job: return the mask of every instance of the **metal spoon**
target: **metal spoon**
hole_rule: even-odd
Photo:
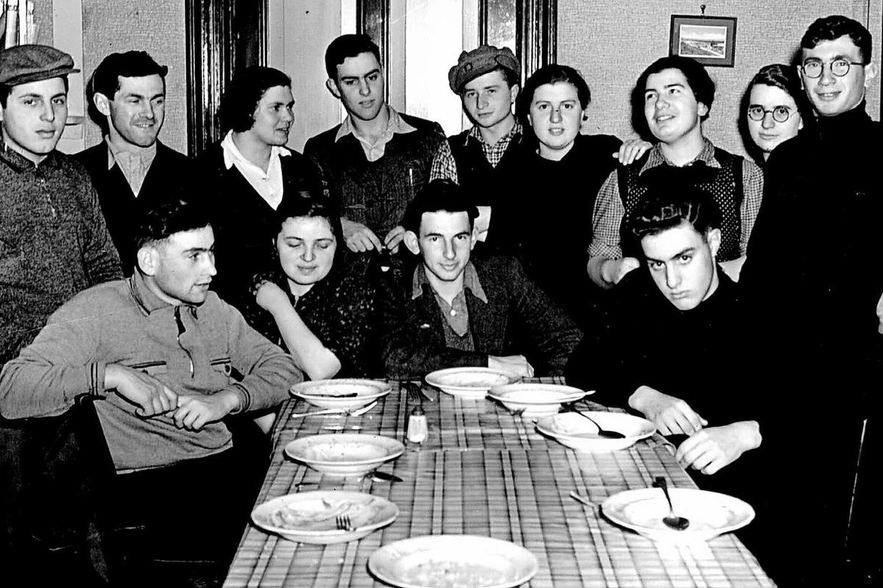
[[[576,413],[592,422],[598,429],[598,436],[609,439],[624,439],[626,436],[620,432],[603,429],[596,421],[576,408],[576,407],[571,404],[564,404],[563,406],[566,411]]]
[[[685,530],[689,525],[689,520],[683,517],[675,515],[668,490],[666,481],[664,477],[657,477],[652,485],[662,489],[668,502],[670,509],[669,515],[663,518],[663,522],[669,527],[677,531]]]

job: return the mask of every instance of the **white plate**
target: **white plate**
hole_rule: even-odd
[[[306,543],[327,544],[346,542],[359,539],[380,528],[392,523],[400,511],[395,504],[381,497],[359,492],[345,491],[310,491],[278,497],[258,505],[252,513],[251,517],[254,524],[263,530],[277,534],[288,540]],[[348,514],[355,531],[338,530],[336,526],[337,514]]]
[[[342,378],[301,382],[293,385],[289,391],[293,395],[302,398],[311,404],[323,408],[338,409],[342,411],[355,409],[364,406],[381,397],[390,393],[391,386],[385,382],[367,379],[348,379]]]
[[[658,488],[647,488],[620,492],[606,499],[601,506],[603,514],[614,523],[633,530],[655,541],[677,543],[685,543],[709,540],[722,534],[742,528],[754,519],[755,511],[750,505],[740,499],[723,494],[695,489],[668,488],[676,515],[687,518],[691,523],[685,530],[679,531],[671,529],[664,524],[662,519],[669,514],[669,507],[662,490]]]
[[[522,382],[518,383],[491,387],[487,396],[500,402],[510,410],[523,410],[522,417],[536,417],[557,414],[562,403],[574,402],[594,392],[588,392],[574,387],[563,385]]]
[[[513,543],[488,537],[464,535],[433,535],[400,540],[384,546],[370,555],[367,568],[381,581],[403,588],[507,588],[520,585],[530,580],[538,570],[538,561],[531,552]]]
[[[504,371],[481,367],[459,367],[439,370],[427,374],[425,378],[427,383],[434,386],[451,395],[472,399],[479,399],[484,398],[491,387],[513,383],[519,379]]]
[[[597,411],[581,411],[607,430],[616,431],[627,436],[623,439],[612,439],[602,438],[597,435],[598,429],[592,422],[578,414],[567,412],[540,418],[535,425],[541,433],[554,438],[565,446],[584,452],[606,452],[626,449],[638,441],[650,436],[657,430],[651,421],[624,413]]]
[[[362,475],[375,469],[385,462],[399,457],[404,451],[404,445],[396,439],[377,435],[341,433],[307,436],[292,441],[285,448],[285,453],[294,460],[301,462],[320,472],[333,475],[354,476]]]

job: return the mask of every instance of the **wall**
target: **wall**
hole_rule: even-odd
[[[151,0],[147,2],[133,2],[129,0],[83,0],[83,44],[84,62],[81,66],[87,79],[104,57],[110,53],[137,50],[147,51],[159,63],[169,66],[169,72],[166,78],[166,105],[165,122],[159,138],[165,143],[176,150],[187,152],[186,38],[185,3],[181,0]],[[100,128],[88,119],[85,124],[87,147],[98,143],[102,139]]]
[[[578,68],[587,79],[593,94],[586,131],[590,133],[607,133],[625,137],[631,135],[629,97],[633,84],[646,66],[669,52],[669,28],[672,14],[700,15],[699,2],[674,1],[658,2],[623,0],[616,2],[587,2],[583,0],[558,0],[558,62]],[[737,126],[739,103],[749,80],[759,68],[770,63],[789,63],[807,26],[817,18],[831,14],[844,14],[866,24],[874,37],[874,61],[880,70],[881,24],[881,8],[883,0],[784,0],[774,3],[728,0],[706,1],[706,16],[736,16],[735,66],[731,68],[711,67],[708,71],[717,84],[717,95],[704,131],[719,146],[738,153],[745,153]],[[880,78],[872,81],[868,95],[869,111],[878,121],[880,113]]]

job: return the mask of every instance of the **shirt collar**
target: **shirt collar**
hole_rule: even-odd
[[[111,142],[109,136],[105,136],[105,142],[108,148],[108,170],[112,169],[113,166],[116,161],[129,161],[133,159],[140,160],[144,168],[148,168],[152,163],[157,153],[157,141],[148,147],[140,147],[130,150],[120,148]]]
[[[165,308],[174,306],[158,297],[147,285],[142,274],[136,269],[132,276],[126,279],[131,295],[142,311],[145,315],[149,315],[154,312]],[[183,304],[182,302],[181,306],[189,310],[194,317],[196,318],[198,306],[190,304]]]
[[[42,167],[56,167],[58,160],[55,149],[52,151],[38,164],[25,157],[7,145],[0,135],[0,157],[12,168],[19,173],[29,169],[33,170]]]
[[[250,166],[256,169],[261,169],[244,157],[234,142],[232,136],[234,131],[230,130],[221,142],[225,168],[229,170],[237,162],[243,165]],[[290,152],[284,147],[274,145],[271,148],[271,158],[289,156]],[[259,170],[263,173],[263,170]]]
[[[488,303],[488,299],[485,292],[481,286],[479,277],[473,264],[469,262],[464,271],[463,289],[471,291],[473,295],[484,303]],[[415,270],[412,282],[412,300],[416,299],[422,295],[424,290],[422,286],[427,285],[430,289],[432,287],[427,277],[424,264],[421,262]]]
[[[396,110],[390,106],[386,104],[389,114],[389,121],[383,137],[387,140],[394,134],[404,134],[416,131],[416,128],[406,122]],[[348,115],[339,128],[335,138],[335,143],[347,135],[351,134],[358,139],[356,134],[351,115]]]
[[[715,149],[713,144],[707,139],[703,139],[704,143],[702,148],[697,157],[685,165],[690,165],[697,161],[703,161],[708,167],[717,168],[721,168],[722,166],[715,157]],[[659,143],[651,149],[648,159],[638,174],[663,164],[675,167],[685,167],[683,166],[676,166],[665,157],[660,148]]]
[[[510,130],[507,134],[500,138],[499,143],[506,141],[511,141],[511,139],[522,134],[523,132],[523,128],[520,122],[516,119],[514,126]],[[475,139],[484,144],[488,144],[484,139],[480,132],[478,125],[473,125],[469,131],[468,136]]]

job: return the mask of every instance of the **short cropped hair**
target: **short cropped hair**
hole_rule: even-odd
[[[420,190],[408,206],[402,222],[404,228],[419,235],[423,214],[443,211],[449,213],[466,212],[469,219],[470,229],[474,227],[474,222],[478,215],[478,210],[463,188],[449,179],[437,179],[430,182]]]
[[[329,78],[333,80],[337,80],[337,66],[344,63],[345,59],[356,57],[363,53],[372,53],[379,63],[382,64],[379,47],[368,35],[362,34],[346,34],[338,37],[331,42],[327,48],[325,54],[325,62],[326,72]]]
[[[254,114],[261,99],[268,89],[279,86],[291,89],[291,80],[289,76],[278,69],[262,66],[250,66],[234,76],[220,103],[218,116],[223,131],[244,132],[250,130],[254,123]]]
[[[628,218],[627,225],[630,235],[638,241],[647,236],[655,235],[679,226],[684,223],[689,223],[705,239],[709,230],[719,228],[721,223],[719,208],[707,192],[698,188],[691,187],[675,189],[658,188],[648,192],[643,200]]]
[[[538,69],[527,79],[521,92],[516,100],[516,112],[523,125],[527,125],[527,116],[536,91],[542,84],[569,83],[576,89],[581,108],[585,110],[591,102],[591,94],[588,84],[578,70],[569,66],[557,64],[549,64]]]
[[[164,83],[168,70],[167,66],[158,64],[146,51],[129,51],[122,53],[113,53],[104,58],[92,74],[88,82],[86,92],[88,99],[88,114],[93,121],[100,126],[104,134],[109,131],[106,117],[98,111],[93,99],[96,92],[105,95],[108,99],[112,99],[121,86],[120,77],[145,77],[158,74]]]
[[[644,115],[645,92],[648,79],[651,75],[657,74],[667,69],[677,69],[682,73],[686,80],[697,101],[703,103],[710,112],[715,96],[715,84],[703,65],[692,58],[674,55],[661,58],[657,60],[644,70],[638,79],[631,96],[633,128],[644,138],[652,137],[648,124]],[[703,121],[709,116],[708,112],[702,117]]]
[[[816,20],[808,28],[802,38],[800,44],[801,49],[812,49],[822,42],[835,40],[845,35],[849,37],[859,50],[864,64],[870,63],[872,58],[872,37],[869,31],[859,22],[850,18],[840,15],[831,15]]]
[[[158,244],[168,240],[173,234],[201,229],[211,225],[208,207],[198,203],[173,200],[149,205],[144,209],[143,214],[136,227],[135,241],[138,249],[147,245]]]

